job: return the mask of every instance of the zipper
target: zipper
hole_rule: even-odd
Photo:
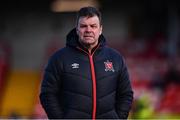
[[[91,73],[93,85],[93,106],[92,119],[95,120],[96,118],[96,81],[95,72],[93,60],[93,55],[89,55],[90,64],[91,68]]]
[[[96,88],[96,78],[94,65],[93,56],[95,52],[99,46],[99,44],[92,54],[87,52],[88,51],[83,50],[82,48],[78,47],[77,48],[82,51],[88,55],[90,64],[91,72],[92,83],[93,87],[92,85],[93,93],[93,99],[92,102],[93,100],[92,113],[92,120],[95,120],[96,118],[96,114],[97,104],[96,91],[97,93]]]

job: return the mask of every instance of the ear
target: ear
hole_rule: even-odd
[[[78,28],[76,26],[76,33],[79,34]]]
[[[99,35],[103,34],[102,33],[102,24],[100,27],[100,31]]]

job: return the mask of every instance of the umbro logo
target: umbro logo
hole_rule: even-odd
[[[73,67],[71,68],[75,69],[79,68],[79,64],[78,63],[74,63],[70,65]]]

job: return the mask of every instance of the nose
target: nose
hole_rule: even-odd
[[[92,30],[93,29],[89,26],[86,27],[86,32],[91,32]]]

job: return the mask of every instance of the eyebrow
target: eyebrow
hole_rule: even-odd
[[[95,22],[94,24],[90,24],[93,25],[97,25]]]
[[[86,24],[80,23],[80,25],[88,25]],[[95,23],[91,24],[89,25],[98,25]]]

